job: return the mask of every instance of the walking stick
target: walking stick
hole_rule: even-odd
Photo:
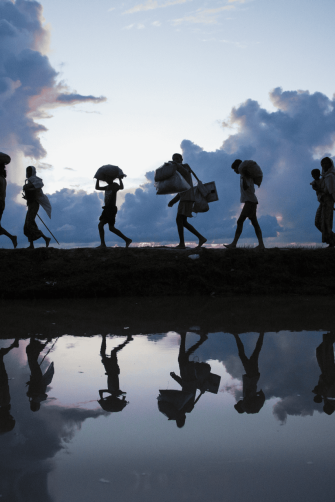
[[[57,337],[55,341],[48,351],[47,352],[40,363],[39,362],[40,367],[46,357],[52,349],[56,343],[59,337]]]
[[[42,219],[39,215],[38,213],[37,216],[38,216],[40,220],[44,225],[55,240],[56,241],[58,245],[60,245],[58,241],[47,226],[46,225]]]

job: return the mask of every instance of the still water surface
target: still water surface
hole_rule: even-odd
[[[123,336],[100,330],[96,319],[96,335],[87,337],[64,334],[48,340],[45,333],[28,333],[17,343],[12,339],[1,340],[0,377],[0,447],[0,501],[17,502],[164,501],[191,502],[300,501],[333,500],[334,488],[335,413],[332,399],[335,395],[334,337],[329,331],[311,331],[207,332],[206,325],[152,334],[136,334],[125,324]]]

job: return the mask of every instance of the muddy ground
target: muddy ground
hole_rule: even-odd
[[[333,295],[335,291],[335,251],[331,249],[282,249],[274,248],[261,252],[243,248],[234,250],[214,249],[196,249],[178,250],[170,248],[109,248],[105,249],[81,248],[68,250],[51,248],[0,250],[0,299],[127,297],[192,296],[280,295]]]

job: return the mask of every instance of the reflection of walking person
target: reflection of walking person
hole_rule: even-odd
[[[177,170],[191,187],[191,189],[185,192],[179,193],[167,204],[171,208],[176,202],[180,201],[178,207],[176,220],[180,242],[177,248],[180,249],[185,249],[184,228],[185,228],[195,235],[199,240],[198,247],[200,247],[208,240],[200,234],[187,220],[187,218],[192,217],[192,210],[195,199],[194,194],[191,170],[190,166],[187,164],[183,164],[183,158],[181,154],[175,154],[172,156],[172,160],[177,166]]]
[[[256,213],[257,211],[258,200],[255,193],[254,181],[252,177],[240,174],[240,190],[241,192],[240,202],[245,204],[237,221],[237,227],[234,239],[232,243],[224,246],[229,249],[235,249],[242,233],[244,221],[248,218],[253,226],[258,240],[258,246],[254,249],[260,250],[264,250],[265,248],[263,241],[261,229],[258,222]],[[242,161],[236,158],[231,167],[237,175],[239,173],[239,167]]]
[[[30,379],[27,383],[28,387],[27,396],[29,397],[30,407],[31,411],[38,411],[40,408],[40,403],[48,398],[46,393],[47,387],[51,383],[54,373],[54,367],[52,362],[43,376],[43,374],[38,361],[39,356],[42,351],[49,342],[49,338],[44,344],[32,337],[29,344],[26,348],[28,363],[31,372]]]
[[[7,176],[6,169],[6,164],[2,163],[0,163],[0,235],[6,235],[12,242],[15,249],[17,246],[17,237],[11,234],[7,231],[1,226],[1,221],[2,217],[5,207],[6,189],[7,185],[6,176]],[[10,156],[5,156],[8,157],[7,161],[7,165],[10,161]]]
[[[181,339],[180,344],[178,360],[180,371],[180,377],[173,372],[169,375],[182,387],[182,391],[184,398],[183,406],[179,407],[180,396],[176,395],[174,403],[164,401],[164,395],[159,402],[159,409],[171,419],[176,420],[177,427],[180,428],[184,426],[186,419],[186,413],[190,413],[194,408],[196,401],[196,392],[198,388],[202,394],[206,389],[206,381],[209,377],[211,368],[208,363],[190,361],[189,358],[207,339],[207,335],[202,335],[199,341],[186,350],[186,332],[180,334]]]
[[[11,408],[10,399],[10,394],[8,381],[8,377],[4,363],[4,356],[10,352],[14,347],[19,347],[19,341],[15,340],[8,348],[1,348],[0,351],[0,434],[4,433],[9,432],[15,427],[15,421],[10,412]]]
[[[323,411],[329,415],[333,414],[335,407],[335,403],[334,399],[328,399],[331,398],[335,398],[335,372],[334,351],[335,333],[327,333],[323,335],[323,340],[316,350],[316,356],[321,372],[317,386],[313,389],[313,393],[316,394],[313,402],[320,403],[324,402]]]
[[[132,241],[132,239],[126,237],[122,232],[115,228],[115,222],[117,211],[116,201],[117,197],[117,193],[119,190],[123,190],[124,186],[123,185],[122,176],[119,179],[119,184],[115,183],[112,179],[105,187],[100,187],[99,180],[97,180],[95,188],[96,190],[105,191],[105,206],[103,206],[103,210],[101,215],[99,219],[100,221],[98,225],[100,238],[101,242],[100,248],[106,248],[105,238],[104,225],[109,224],[109,230],[121,238],[126,242],[126,247],[128,248]]]
[[[335,247],[335,235],[332,230],[333,226],[333,214],[335,195],[335,170],[333,162],[329,157],[325,157],[321,161],[323,179],[318,188],[317,193],[320,204],[317,210],[315,218],[315,225],[322,235],[322,242],[328,244],[331,248]],[[313,185],[311,186],[316,190]]]
[[[258,365],[258,359],[263,343],[264,333],[260,333],[255,349],[250,358],[246,357],[243,344],[238,335],[234,335],[238,349],[238,353],[246,373],[242,376],[243,382],[243,398],[234,405],[235,409],[240,413],[244,413],[251,414],[258,413],[263,406],[265,401],[265,396],[263,390],[257,391],[257,385],[260,375]]]
[[[107,389],[99,390],[100,400],[98,401],[100,405],[105,411],[114,412],[122,411],[122,410],[128,403],[125,399],[125,395],[126,393],[120,390],[119,381],[119,377],[120,371],[117,358],[117,353],[125,347],[133,338],[130,336],[121,344],[112,350],[110,356],[106,356],[106,335],[103,335],[100,353],[107,377]],[[111,395],[104,398],[103,393],[108,393]],[[121,395],[123,399],[120,399]]]
[[[26,168],[26,182],[23,187],[24,197],[27,201],[27,206],[28,208],[24,226],[24,233],[30,244],[28,249],[34,249],[34,241],[43,238],[47,248],[51,240],[51,238],[45,236],[41,230],[39,230],[35,221],[40,205],[41,204],[47,212],[48,215],[51,216],[51,207],[48,199],[42,192],[43,183],[42,179],[36,176],[36,169],[33,165]]]

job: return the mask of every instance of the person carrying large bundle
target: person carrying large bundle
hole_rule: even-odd
[[[183,156],[177,153],[172,156],[172,163],[174,163],[177,171],[184,179],[190,187],[188,190],[177,194],[167,205],[171,208],[175,203],[179,201],[176,222],[180,241],[176,248],[179,249],[185,249],[184,228],[185,228],[195,235],[199,239],[198,248],[199,248],[208,240],[198,232],[187,220],[187,218],[192,217],[192,211],[195,199],[192,178],[191,169],[188,164],[183,164]]]
[[[50,219],[51,217],[51,205],[47,196],[43,193],[42,188],[44,185],[42,179],[36,176],[36,169],[33,165],[26,168],[26,177],[25,184],[23,187],[24,197],[27,201],[27,205],[28,209],[24,226],[24,234],[27,237],[30,244],[28,249],[34,249],[34,241],[42,237],[45,241],[46,247],[48,247],[51,240],[51,238],[45,236],[41,230],[40,231],[35,221],[40,205],[43,207]]]
[[[11,234],[7,231],[1,226],[1,221],[2,217],[5,207],[6,189],[7,185],[6,176],[7,176],[6,169],[6,165],[11,162],[11,158],[6,154],[0,152],[0,235],[5,235],[10,238],[15,249],[17,246],[17,237]]]
[[[126,244],[127,249],[133,240],[126,237],[122,232],[115,228],[115,223],[117,211],[116,201],[117,197],[117,192],[124,189],[124,187],[122,179],[126,176],[118,166],[106,165],[98,169],[94,177],[97,179],[95,189],[106,192],[104,198],[105,202],[98,226],[101,243],[100,248],[106,248],[105,238],[104,225],[108,224],[111,232],[117,235],[124,240]],[[105,181],[107,185],[103,187],[100,186],[100,181]],[[119,180],[119,184],[114,182],[117,177]]]
[[[255,194],[255,189],[254,184],[256,180],[255,172],[251,172],[247,170],[243,170],[243,164],[246,165],[259,166],[253,161],[246,161],[243,163],[241,159],[236,159],[231,166],[235,173],[240,175],[240,189],[241,193],[240,202],[245,204],[237,221],[237,227],[234,239],[231,244],[224,244],[225,248],[232,249],[236,248],[237,244],[242,232],[244,222],[248,217],[255,230],[258,241],[258,245],[255,249],[260,250],[264,250],[265,248],[263,241],[261,229],[258,222],[256,213],[257,209],[258,200]],[[262,180],[258,180],[259,186]],[[257,174],[259,175],[259,171],[257,170]]]

